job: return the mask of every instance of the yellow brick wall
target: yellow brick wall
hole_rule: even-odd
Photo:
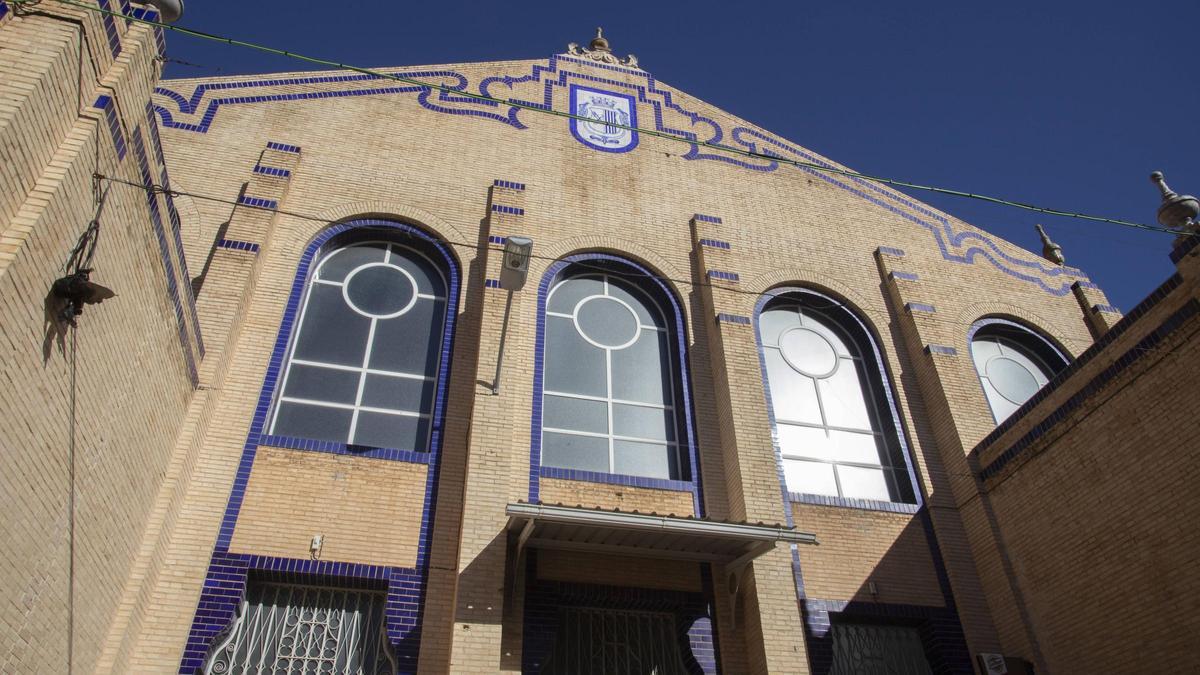
[[[695,512],[692,493],[673,490],[641,488],[610,484],[549,478],[541,478],[540,483],[540,498],[543,503],[571,506],[598,507],[609,509],[619,509],[626,512],[637,510],[643,513],[657,513],[661,515],[693,516]]]
[[[616,586],[697,592],[702,590],[700,571],[700,563],[650,558],[584,553],[548,549],[537,551],[537,579]]]

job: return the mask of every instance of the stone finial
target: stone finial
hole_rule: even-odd
[[[1195,197],[1187,195],[1180,196],[1169,188],[1165,182],[1162,172],[1154,171],[1150,177],[1152,182],[1157,185],[1162,195],[1162,202],[1157,212],[1157,218],[1159,223],[1167,227],[1180,230],[1197,228],[1196,218],[1200,215],[1200,202]]]
[[[1046,260],[1062,266],[1065,262],[1061,246],[1051,240],[1041,224],[1037,224],[1035,227],[1039,234],[1043,248],[1042,255]]]
[[[597,27],[596,35],[589,43],[587,47],[583,47],[573,42],[568,44],[566,54],[575,57],[587,58],[602,63],[636,69],[640,69],[637,57],[631,54],[624,58],[620,58],[613,54],[609,41],[602,35],[602,28]]]

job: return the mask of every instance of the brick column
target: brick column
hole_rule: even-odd
[[[1079,303],[1084,315],[1085,321],[1094,339],[1098,340],[1122,318],[1122,314],[1119,309],[1109,303],[1103,292],[1094,283],[1083,281],[1076,281],[1072,286],[1073,294]]]

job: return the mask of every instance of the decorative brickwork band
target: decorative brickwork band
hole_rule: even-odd
[[[957,356],[958,352],[954,347],[934,344],[929,344],[925,346],[924,350],[926,354],[940,354],[950,356]]]
[[[255,208],[270,210],[277,210],[278,206],[278,201],[244,195],[241,195],[238,199],[238,204]]]
[[[525,184],[511,181],[497,179],[493,181],[493,186],[496,187],[520,191],[524,191],[526,188]]]
[[[717,323],[724,323],[748,326],[752,324],[750,318],[743,316],[724,313],[718,313],[717,318]]]
[[[491,208],[493,212],[504,214],[520,216],[524,216],[524,209],[522,208],[509,206],[498,204],[493,204]]]
[[[704,247],[727,250],[731,250],[731,244],[727,242],[719,240],[703,238],[699,240],[699,244]]]
[[[701,214],[694,214],[693,219],[698,222],[705,222],[715,224],[722,224],[722,219],[719,217]]]
[[[740,277],[737,273],[718,270],[708,270],[707,275],[709,278],[733,282],[737,283],[740,279]]]
[[[1192,235],[1181,239],[1174,247],[1170,254],[1170,258],[1173,263],[1177,264],[1186,256],[1197,249],[1200,244],[1200,235]]]
[[[288,153],[299,154],[302,149],[298,146],[274,142],[267,142],[267,149],[275,150]]]
[[[260,244],[236,240],[221,238],[216,243],[217,247],[233,250],[244,251],[254,253],[258,253],[260,248]]]

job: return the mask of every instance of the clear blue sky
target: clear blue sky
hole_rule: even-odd
[[[600,24],[618,54],[633,52],[656,78],[859,171],[1154,225],[1158,196],[1147,175],[1159,168],[1176,191],[1200,194],[1200,41],[1200,1],[1174,0],[1151,3],[1076,0],[991,2],[643,2],[286,2],[272,0],[244,3],[189,0],[181,25],[368,67],[540,58],[562,51],[568,41],[586,43]],[[1174,271],[1167,257],[1172,237],[912,191],[914,196],[1029,249],[1041,250],[1032,225],[1040,221],[1064,248],[1068,263],[1088,271],[1120,308],[1128,310]],[[169,64],[167,78],[303,70],[303,63],[175,34],[168,36],[168,56],[198,65]]]

